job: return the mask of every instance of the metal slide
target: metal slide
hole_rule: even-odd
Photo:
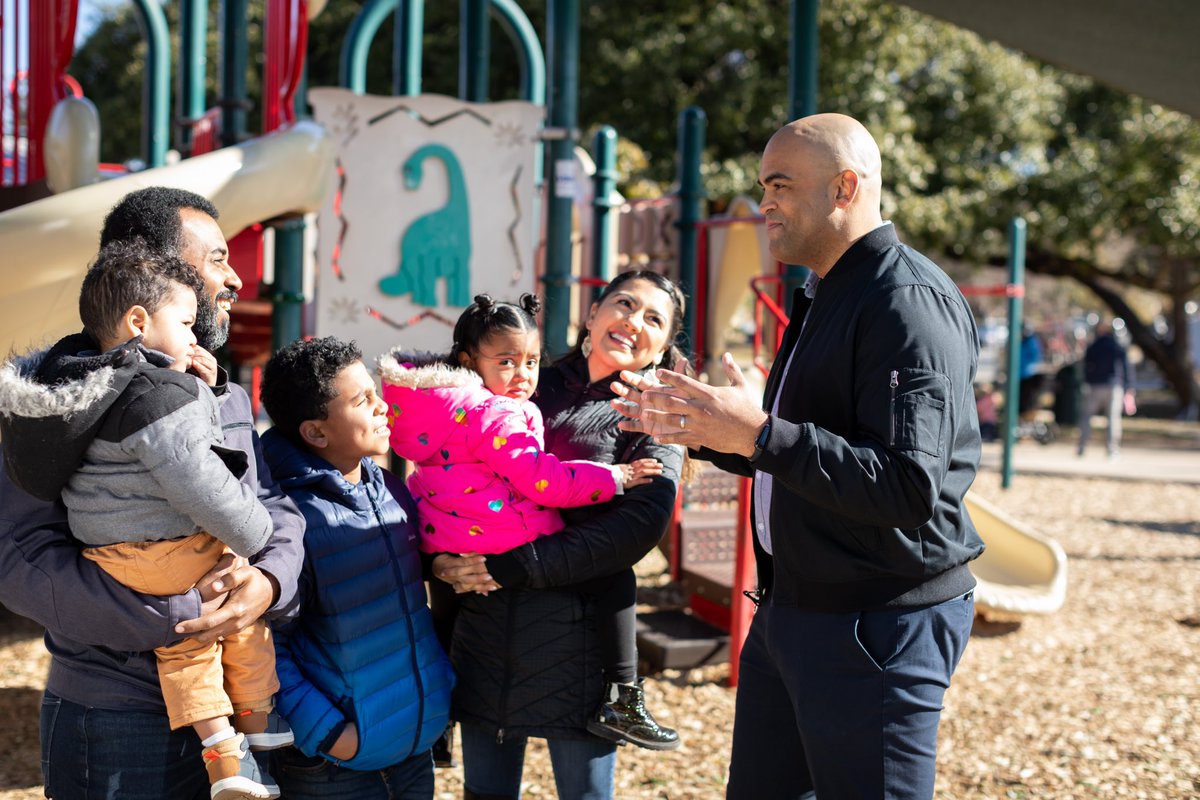
[[[1065,600],[1067,580],[1067,559],[1062,547],[1055,541],[1026,527],[970,491],[965,498],[968,511],[986,547],[985,553],[969,565],[978,582],[975,594],[976,610],[985,617],[1057,612]]]

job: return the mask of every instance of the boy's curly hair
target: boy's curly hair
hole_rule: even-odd
[[[332,384],[343,369],[364,359],[358,344],[330,337],[292,342],[273,355],[264,368],[261,387],[261,400],[276,428],[295,442],[301,442],[299,427],[305,421],[327,418],[329,404],[337,395]]]

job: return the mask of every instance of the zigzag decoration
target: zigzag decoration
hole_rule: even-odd
[[[331,256],[331,268],[336,278],[340,281],[346,281],[341,266],[340,261],[343,244],[349,228],[349,222],[342,212],[342,202],[347,182],[346,170],[339,156],[336,160],[336,171],[338,178],[338,183],[333,202],[333,209],[336,217],[339,221],[340,226],[337,238],[334,244]]]
[[[463,115],[471,116],[486,126],[491,127],[493,122],[471,109],[461,109],[443,117],[432,119],[427,118],[407,105],[403,104],[368,119],[367,124],[370,126],[382,121],[392,115],[403,111],[412,114],[414,118],[420,121],[428,127],[435,127]]]
[[[371,306],[364,306],[365,312],[371,317],[397,330],[403,330],[425,319],[433,319],[452,327],[456,325],[455,321],[450,320],[430,308],[403,321],[399,322],[390,318]]]
[[[508,237],[511,245],[516,266],[512,274],[510,285],[517,285],[523,273],[523,269],[518,245],[515,233],[516,228],[522,217],[522,211],[517,187],[523,168],[519,165],[515,171],[510,186],[510,194],[515,212],[515,216],[507,231]]]

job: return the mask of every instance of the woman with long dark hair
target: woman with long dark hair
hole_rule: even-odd
[[[624,706],[631,719],[639,719],[642,703],[641,685],[628,682],[614,691],[601,670],[594,605],[588,594],[571,590],[571,584],[628,570],[658,543],[671,517],[683,455],[680,448],[658,444],[645,435],[619,431],[611,384],[622,370],[650,371],[661,364],[674,365],[681,355],[674,345],[683,322],[684,298],[676,284],[656,273],[638,270],[614,277],[591,308],[576,348],[542,373],[535,400],[544,415],[546,449],[561,459],[624,463],[651,457],[663,463],[663,474],[605,505],[562,510],[567,529],[498,555],[437,556],[433,573],[464,593],[453,635],[451,655],[458,677],[452,714],[461,724],[466,798],[519,798],[525,747],[529,736],[547,739],[559,797],[565,800],[600,800],[613,796],[616,742],[588,732],[607,728],[591,718],[598,707]]]

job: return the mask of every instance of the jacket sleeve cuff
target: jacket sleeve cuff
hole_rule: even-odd
[[[433,559],[441,553],[431,553],[423,551],[419,551],[419,555],[421,563],[422,575],[423,580],[427,582],[436,578],[433,573]]]
[[[201,614],[201,600],[199,591],[194,588],[185,593],[171,596],[167,598],[169,612],[167,618],[168,630],[163,641],[177,641],[183,638],[180,634],[175,633],[175,626],[181,622],[198,618]]]
[[[514,589],[526,587],[529,582],[529,574],[519,558],[516,554],[519,549],[486,556],[486,564],[488,572],[503,589]]]
[[[776,477],[785,476],[796,466],[798,451],[811,445],[812,437],[812,425],[807,423],[794,423],[773,417],[771,428],[767,442],[751,468],[771,474]]]
[[[346,728],[348,721],[344,719],[332,727],[330,732],[321,742],[318,747],[318,752],[323,754],[328,755],[329,751],[335,744]]]
[[[225,368],[218,365],[216,383],[211,389],[214,395],[219,398],[224,396],[228,392],[229,384],[229,374]]]

